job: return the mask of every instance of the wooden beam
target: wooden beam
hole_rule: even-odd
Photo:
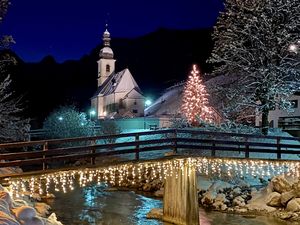
[[[173,176],[167,177],[165,181],[164,191],[163,208],[163,220],[167,222],[179,225],[200,225],[199,220],[199,212],[197,191],[196,178],[196,174],[195,169],[190,167],[187,159],[186,158],[183,168],[173,172]]]

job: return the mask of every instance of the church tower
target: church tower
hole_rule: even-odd
[[[103,36],[103,47],[100,51],[100,59],[97,61],[98,65],[98,77],[97,79],[98,87],[95,93],[91,99],[91,106],[96,112],[98,119],[132,117],[138,117],[143,116],[144,112],[144,97],[141,91],[134,78],[130,72],[128,68],[124,69],[119,72],[115,72],[115,61],[113,52],[110,46],[110,34],[108,31],[107,26]]]
[[[110,42],[111,38],[110,39],[110,34],[107,29],[107,25],[106,24],[106,29],[104,33],[103,34],[103,43],[104,47],[100,50],[100,55],[99,53],[100,58],[98,61],[98,87],[102,85],[109,76],[111,74],[115,71],[115,63],[114,54],[110,46]]]

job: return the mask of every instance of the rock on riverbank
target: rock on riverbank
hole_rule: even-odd
[[[23,198],[19,199],[13,199],[8,190],[0,185],[0,224],[13,225],[63,225],[57,219],[55,214],[53,213],[48,217],[45,216],[49,213],[50,206],[44,203],[35,202],[30,200],[29,195],[25,194]]]
[[[233,213],[265,215],[267,214],[285,220],[300,221],[300,179],[285,178],[284,176],[275,176],[266,187],[259,190],[252,188],[248,185],[234,185],[221,181],[217,181],[213,183],[205,190],[200,190],[199,195],[199,202],[205,207],[211,208],[215,210]]]
[[[287,178],[283,176],[276,176],[268,183],[268,178],[247,177],[239,178],[227,178],[228,182],[222,181],[217,179],[213,180],[209,177],[198,176],[198,196],[199,204],[205,207],[218,211],[250,215],[270,215],[285,220],[300,221],[300,178]],[[127,177],[126,181],[124,180],[110,188],[109,191],[124,190],[135,190],[147,192],[150,192],[158,197],[163,197],[164,191],[164,182],[158,179],[158,174],[147,174],[141,173],[140,178]],[[154,217],[161,213],[161,211],[154,212]],[[263,185],[266,187],[259,189],[257,189]]]

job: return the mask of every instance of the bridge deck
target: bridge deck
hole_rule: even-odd
[[[291,137],[265,136],[230,133],[210,132],[204,131],[180,129],[182,130],[167,129],[165,130],[159,130],[135,133],[104,136],[83,137],[54,140],[46,140],[16,143],[0,144],[0,150],[5,151],[14,151],[14,153],[4,153],[0,155],[0,167],[19,166],[27,170],[45,170],[37,173],[48,173],[48,171],[65,170],[77,160],[88,160],[90,164],[83,167],[92,167],[97,166],[97,160],[103,160],[109,157],[116,157],[120,160],[126,161],[131,160],[139,162],[141,159],[148,160],[151,158],[157,158],[154,160],[163,160],[158,158],[163,157],[166,151],[178,155],[186,154],[186,157],[193,155],[209,157],[240,158],[269,158],[281,160],[286,159],[299,160],[300,150],[300,139]],[[54,164],[57,168],[51,169]],[[101,161],[105,165],[109,165],[102,161]]]

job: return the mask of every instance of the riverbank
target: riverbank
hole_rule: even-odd
[[[172,225],[155,219],[146,219],[146,214],[153,208],[162,208],[163,203],[161,198],[154,197],[150,192],[130,191],[117,191],[115,188],[114,191],[106,191],[111,188],[102,183],[80,187],[76,186],[74,190],[66,193],[58,192],[56,193],[56,197],[50,204],[53,210],[56,212],[59,219],[63,224],[82,225],[102,225],[106,224],[113,225],[137,225],[141,224],[154,225]],[[221,224],[240,225],[290,225],[289,223],[276,220],[275,218],[259,216],[249,218],[237,214],[223,213],[215,211],[200,209],[200,213],[201,225],[217,225]]]
[[[37,194],[32,194],[29,192],[23,192],[19,197],[13,197],[11,193],[10,187],[4,187],[0,184],[0,224],[11,225],[64,225],[59,221],[58,221],[55,213],[50,213],[51,207],[48,205],[42,202],[42,197]],[[6,167],[0,169],[0,174],[11,174],[22,173],[22,169],[18,167]],[[43,197],[53,197],[53,195]]]
[[[22,197],[26,202],[30,202],[29,206],[35,209],[38,217],[42,217],[42,211],[44,210],[44,225],[62,225],[56,220],[61,220],[64,224],[81,225],[87,225],[111,222],[110,224],[119,225],[120,221],[124,224],[138,224],[138,221],[142,220],[147,224],[156,225],[164,223],[146,219],[146,214],[153,208],[162,208],[163,187],[164,183],[157,178],[152,174],[144,174],[141,176],[136,176],[136,180],[123,181],[117,185],[101,184],[92,183],[86,186],[74,185],[74,189],[66,193],[61,191],[55,192],[54,188],[51,192],[55,194],[55,198],[45,198],[37,193],[33,195],[29,193],[24,192]],[[208,217],[202,215],[201,218],[207,219],[213,214],[211,221],[222,221],[222,218],[231,221],[229,224],[235,224],[240,225],[239,220],[244,224],[256,224],[255,221],[267,221],[261,225],[290,225],[282,220],[268,219],[258,215],[280,218],[280,216],[260,210],[246,211],[240,210],[248,206],[255,194],[261,193],[261,191],[248,185],[245,181],[235,182],[235,185],[224,181],[216,180],[212,181],[204,177],[198,177],[200,182],[198,182],[199,196],[199,203],[201,207],[205,205],[206,209],[210,209],[208,212]],[[270,194],[279,188],[291,191],[283,178],[278,177],[262,190],[272,187],[269,192]],[[49,217],[45,216],[50,211],[40,201],[45,202],[52,207],[52,211],[56,213]],[[234,200],[240,196],[244,196],[246,200],[242,206],[234,205],[243,201]],[[161,200],[156,200],[151,197],[145,197],[145,192],[149,196],[153,196],[160,197]],[[218,222],[212,222],[208,221],[208,223],[201,224],[218,224]],[[226,204],[227,208],[222,210],[222,204]],[[263,208],[263,204],[260,202],[259,206]],[[223,212],[220,214],[215,214],[215,212]],[[220,199],[225,200],[221,204]],[[284,212],[278,208],[278,212]],[[55,218],[57,214],[59,219]],[[291,217],[285,220],[291,220]],[[36,208],[40,205],[40,209]],[[160,211],[161,216],[163,211]],[[294,187],[295,185],[289,186]]]
[[[299,223],[300,221],[300,179],[298,178],[285,177],[281,175],[275,177],[268,183],[264,179],[263,181],[258,179],[253,183],[245,181],[246,180],[236,178],[230,182],[218,180],[210,180],[206,177],[198,176],[198,194],[199,206],[207,209],[225,213],[236,214],[247,216],[267,216],[274,217],[281,220]],[[154,175],[144,174],[141,178],[135,181],[129,180],[113,186],[106,191],[131,190],[136,191],[142,191],[151,193],[153,196],[162,198],[164,193],[164,182],[160,181],[160,179],[150,179]],[[153,210],[148,214],[148,218],[162,219],[162,210]]]
[[[299,178],[285,177],[281,175],[273,178],[265,187],[258,189],[252,187],[246,183],[235,185],[225,182],[218,181],[213,183],[207,190],[201,190],[199,193],[199,201],[204,207],[219,211],[231,213],[236,213],[244,215],[266,215],[289,221],[300,222],[300,182]]]
[[[228,213],[244,214],[246,216],[255,214],[266,215],[288,220],[298,221],[300,209],[298,206],[300,185],[299,177],[293,180],[280,176],[274,177],[268,186],[268,180],[274,170],[277,174],[284,173],[285,164],[270,165],[262,161],[247,161],[238,165],[231,161],[232,165],[224,163],[223,169],[216,171],[215,166],[221,162],[201,158],[194,161],[190,159],[189,164],[197,166],[198,180],[198,195],[200,205],[213,210]],[[138,164],[122,164],[105,168],[88,169],[64,171],[43,175],[39,177],[30,177],[12,180],[10,182],[14,196],[26,195],[30,198],[40,196],[40,198],[51,193],[62,195],[69,192],[69,198],[75,200],[72,198],[75,189],[85,190],[85,187],[97,186],[106,184],[104,194],[109,196],[109,192],[128,191],[132,190],[150,193],[158,197],[162,197],[164,193],[164,178],[168,176],[176,176],[176,169],[183,161],[177,160],[178,161],[154,162],[145,162]],[[88,203],[93,205],[98,192],[97,188],[87,194]],[[233,175],[234,171],[240,171],[244,168],[245,170],[244,174]],[[294,170],[292,174],[296,174],[297,168],[293,163]],[[63,212],[68,213],[64,208]],[[74,203],[70,203],[72,208]],[[55,198],[54,202],[59,201]],[[260,188],[263,184],[264,188]],[[245,177],[245,174],[250,177]]]

